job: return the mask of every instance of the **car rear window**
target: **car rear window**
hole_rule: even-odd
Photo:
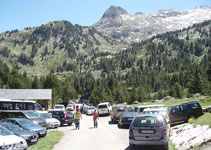
[[[159,120],[157,119],[159,118],[151,116],[147,116],[145,117],[139,117],[135,118],[134,123],[133,121],[133,126],[136,127],[153,126],[161,126],[162,124],[163,123]]]
[[[125,111],[125,107],[121,107],[116,110],[119,112],[124,112]]]
[[[99,109],[103,108],[107,108],[107,105],[99,105],[98,108]]]

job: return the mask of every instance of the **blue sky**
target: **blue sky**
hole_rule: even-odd
[[[134,14],[137,12],[141,12],[149,14],[149,13],[153,13],[161,9],[172,9],[176,10],[187,9],[192,9],[198,7],[202,5],[206,5],[211,6],[211,0],[0,0],[0,33],[16,29],[20,30],[26,27],[31,27],[38,26],[42,24],[45,24],[51,21],[67,20],[74,24],[78,24],[84,26],[88,26],[93,24],[97,22],[101,18],[103,14],[111,5],[115,6],[119,6],[123,8],[130,14]]]

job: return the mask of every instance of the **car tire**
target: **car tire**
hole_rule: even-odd
[[[133,144],[131,144],[129,143],[130,150],[134,150],[135,149],[135,145]]]
[[[68,123],[69,126],[73,125],[71,124],[73,123]]]

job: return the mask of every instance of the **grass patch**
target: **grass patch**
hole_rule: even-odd
[[[56,143],[58,143],[61,138],[62,138],[63,134],[61,131],[52,131],[48,132],[47,136],[43,138],[39,139],[39,141],[35,144],[29,147],[28,150],[51,150]]]
[[[203,113],[205,114],[192,122],[192,123],[196,125],[209,125],[211,128],[211,123],[210,119],[211,117],[211,113]]]
[[[174,144],[169,141],[169,150],[176,150],[175,144]]]

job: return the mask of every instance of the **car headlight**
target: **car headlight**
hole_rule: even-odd
[[[29,139],[29,136],[25,135],[22,135],[20,136],[26,140]]]

